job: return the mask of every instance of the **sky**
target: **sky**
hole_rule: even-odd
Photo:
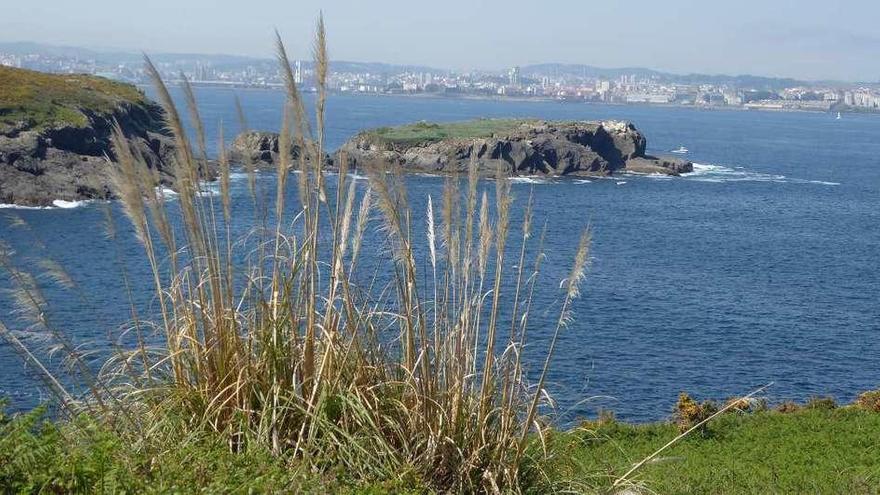
[[[272,54],[273,29],[279,29],[293,58],[309,58],[315,20],[322,10],[326,21],[331,59],[425,65],[456,69],[494,69],[545,62],[579,63],[603,67],[644,67],[678,73],[747,74],[819,80],[879,81],[880,69],[880,0],[745,0],[721,2],[706,0],[579,0],[550,1],[450,0],[150,0],[141,2],[121,0],[0,0],[0,41],[26,41],[91,48],[158,53],[218,53],[267,57]]]

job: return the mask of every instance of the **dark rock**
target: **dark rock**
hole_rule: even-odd
[[[12,126],[0,134],[0,203],[27,205],[49,205],[56,199],[71,201],[90,199],[109,199],[115,197],[110,182],[114,156],[110,143],[113,120],[119,122],[124,134],[128,137],[149,166],[159,172],[160,181],[172,187],[175,146],[173,138],[164,133],[161,108],[152,103],[135,104],[122,101],[112,113],[103,115],[85,112],[90,124],[81,127],[69,125],[57,126],[41,130],[29,130],[26,125]]]
[[[638,157],[628,160],[626,166],[626,170],[630,172],[651,174],[656,173],[670,175],[676,175],[693,172],[693,166],[691,162],[679,158],[669,157],[655,157],[648,156],[644,157]]]
[[[238,135],[233,141],[230,150],[230,159],[235,163],[242,163],[248,158],[256,167],[267,167],[274,166],[279,158],[279,133],[256,131],[249,131]],[[291,142],[291,160],[298,160],[301,152],[301,146]],[[305,154],[307,162],[312,159],[309,153]]]

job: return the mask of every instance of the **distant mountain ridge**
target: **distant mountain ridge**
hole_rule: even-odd
[[[804,81],[795,79],[748,75],[675,74],[641,67],[605,68],[585,64],[541,63],[521,66],[522,74],[527,77],[546,75],[564,75],[612,79],[634,75],[638,78],[648,78],[670,83],[726,85],[770,90],[832,81]],[[141,60],[142,54],[115,50],[106,51],[67,46],[50,45],[32,42],[0,42],[0,51],[16,55],[39,54],[90,59],[106,63],[135,63]],[[183,53],[150,53],[151,58],[157,63],[196,62],[208,63],[219,69],[241,66],[273,66],[278,63],[274,59],[238,55]],[[451,70],[418,64],[396,64],[377,62],[331,61],[331,70],[339,72],[390,74],[404,72],[420,72],[447,73]],[[311,69],[312,60],[302,60],[303,69]],[[501,73],[504,71],[478,70],[487,73]]]

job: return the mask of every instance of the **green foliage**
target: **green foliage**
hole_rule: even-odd
[[[143,103],[146,97],[134,86],[95,76],[76,74],[64,75],[48,74],[22,69],[0,66],[0,132],[5,127],[17,125],[21,121],[27,122],[27,127],[40,130],[58,125],[86,126],[88,122],[85,112],[100,114],[110,113],[119,103]]]
[[[280,492],[323,493],[327,490],[343,493],[365,490],[374,493],[389,493],[398,490],[394,485],[355,485],[340,472],[338,476],[326,475],[321,477],[301,471],[286,458],[275,456],[263,449],[255,448],[233,453],[220,435],[175,432],[174,420],[154,426],[157,434],[141,437],[133,436],[134,432],[114,431],[107,425],[88,416],[82,416],[71,422],[54,423],[44,419],[44,408],[39,408],[25,414],[0,419],[0,493],[219,493],[276,493]]]
[[[712,420],[712,436],[690,435],[645,466],[635,482],[655,493],[671,494],[688,493],[880,493],[880,450],[876,447],[880,434],[880,415],[851,407],[833,409],[824,408],[804,409],[786,414],[770,411],[747,414],[724,414]],[[678,435],[678,427],[671,423],[636,425],[608,422],[558,436],[552,448],[554,460],[547,463],[549,481],[554,489],[573,486],[580,490],[601,492],[632,465]]]
[[[719,408],[714,401],[704,401],[700,403],[691,398],[687,393],[681,392],[678,400],[675,406],[674,417],[675,421],[681,432],[685,432],[696,425],[705,420],[717,412]],[[704,424],[700,429],[701,434],[706,434],[708,430],[708,425]]]
[[[396,145],[412,145],[437,141],[445,139],[467,139],[472,138],[476,139],[490,137],[496,134],[502,134],[512,131],[528,120],[519,119],[480,119],[471,121],[444,123],[432,123],[423,121],[398,127],[382,127],[366,132],[369,137]]]

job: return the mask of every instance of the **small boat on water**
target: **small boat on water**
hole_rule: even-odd
[[[841,120],[842,116],[841,118],[841,113],[839,112],[837,112],[836,120]]]
[[[685,154],[689,152],[689,150],[683,146],[680,146],[678,149],[670,151],[673,153],[681,154]]]

